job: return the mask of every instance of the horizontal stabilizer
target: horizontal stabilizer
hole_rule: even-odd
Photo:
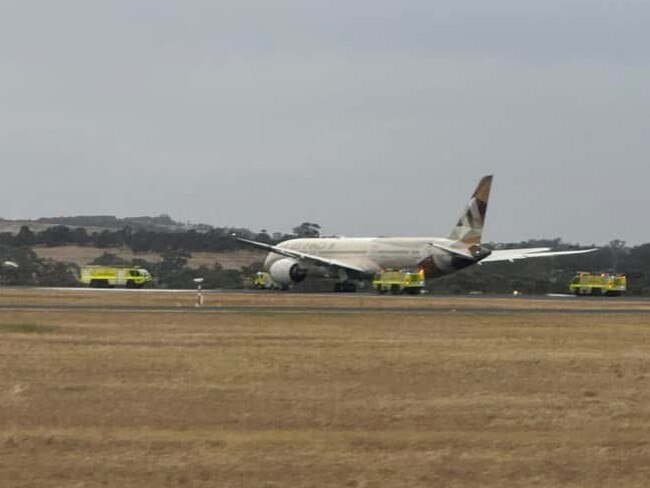
[[[490,255],[483,259],[480,263],[495,262],[503,262],[507,261],[512,262],[518,260],[536,258],[583,254],[590,253],[598,250],[595,248],[583,250],[559,251],[550,251],[550,248],[524,248],[522,249],[514,249],[494,250]]]

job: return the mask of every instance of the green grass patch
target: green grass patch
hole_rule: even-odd
[[[45,325],[34,323],[10,323],[8,324],[0,324],[0,332],[12,333],[35,334],[53,333],[59,330],[59,326]]]

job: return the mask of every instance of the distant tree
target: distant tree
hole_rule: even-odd
[[[0,246],[15,246],[15,237],[12,233],[8,232],[1,232],[0,235]]]
[[[70,238],[73,243],[80,245],[87,245],[90,239],[90,238],[85,228],[81,227],[76,227],[71,232]]]
[[[95,246],[101,248],[111,248],[118,247],[120,243],[119,237],[116,232],[105,230],[101,231],[101,232],[93,234],[94,242]]]
[[[1,281],[9,285],[34,286],[73,286],[76,282],[76,277],[78,273],[78,269],[75,264],[68,263],[56,262],[40,259],[32,249],[24,246],[20,247],[0,246],[0,262],[11,261],[19,265],[17,268],[3,268],[1,275]]]
[[[241,271],[242,275],[247,276],[251,276],[260,271],[264,271],[264,267],[263,262],[259,261],[254,261],[248,266],[242,266]]]
[[[36,242],[36,237],[35,233],[31,231],[29,227],[25,225],[22,225],[17,235],[15,236],[14,241],[15,245],[20,246],[33,246]]]
[[[627,248],[625,241],[616,239],[609,242],[608,247],[611,254],[612,262],[612,271],[617,272],[621,258],[626,254],[629,254],[629,248]]]
[[[153,270],[155,267],[154,263],[152,263],[144,259],[140,258],[134,258],[133,260],[132,258],[130,265],[133,267],[143,268],[147,270]]]
[[[184,251],[167,251],[162,253],[161,254],[161,261],[155,265],[155,269],[157,276],[162,277],[180,273],[187,269],[188,260],[191,256],[191,254]]]
[[[39,286],[74,286],[78,281],[77,279],[79,271],[77,266],[71,263],[59,262],[49,262],[40,268],[37,278]]]
[[[316,223],[305,222],[297,226],[292,229],[294,234],[300,237],[320,237],[320,229],[321,229],[320,225]]]
[[[239,270],[231,269],[224,269],[216,263],[212,268],[202,267],[196,270],[197,275],[205,278],[204,287],[208,289],[224,288],[231,289],[242,288],[243,286],[242,274]]]
[[[44,230],[38,234],[38,243],[48,246],[58,246],[68,244],[72,242],[72,233],[69,227],[62,225],[57,225]]]
[[[274,232],[271,237],[274,244],[276,244],[283,241],[284,240],[286,240],[286,238],[284,234],[280,232]]]
[[[113,253],[105,252],[89,263],[93,265],[108,266],[124,266],[129,264],[129,262]]]
[[[269,244],[273,241],[272,240],[266,229],[262,229],[256,236],[255,239],[256,241]]]

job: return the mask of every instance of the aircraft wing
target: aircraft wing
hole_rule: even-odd
[[[490,255],[480,261],[480,264],[490,262],[501,262],[506,261],[513,262],[517,260],[534,258],[549,257],[568,255],[584,254],[593,252],[597,250],[596,248],[582,250],[560,251],[551,251],[550,248],[525,248],[521,249],[513,249],[493,250]]]
[[[369,274],[369,271],[359,267],[343,262],[336,260],[321,257],[297,251],[246,239],[235,237],[235,239],[242,243],[284,256],[318,266],[325,266],[329,267],[366,275]]]

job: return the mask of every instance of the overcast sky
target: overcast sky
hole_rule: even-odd
[[[481,175],[495,174],[485,239],[510,242],[535,237],[562,237],[571,242],[604,243],[617,237],[633,243],[650,242],[650,1],[394,0],[230,0],[0,0],[0,217],[15,218],[85,214],[148,215],[168,213],[177,220],[285,231],[305,220],[321,223],[325,232],[346,235],[447,235]]]

